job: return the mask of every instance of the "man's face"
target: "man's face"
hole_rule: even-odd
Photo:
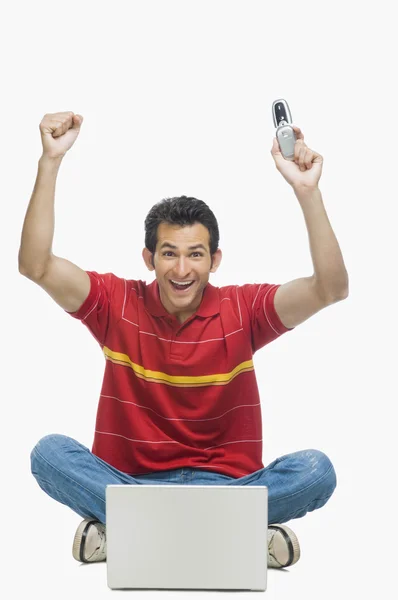
[[[195,313],[200,304],[204,289],[208,282],[210,272],[216,272],[222,256],[221,250],[217,250],[213,257],[213,264],[210,270],[211,258],[209,244],[209,230],[200,223],[181,227],[181,226],[162,223],[158,226],[156,251],[154,257],[154,266],[159,289],[161,302],[168,313],[175,316],[182,323]],[[143,257],[148,269],[153,270],[151,262],[151,253],[144,247]],[[179,282],[193,281],[190,285],[184,287],[180,290],[173,285],[172,280]]]

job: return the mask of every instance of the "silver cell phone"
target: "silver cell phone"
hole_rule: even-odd
[[[296,135],[291,125],[293,121],[287,101],[283,99],[278,99],[273,102],[272,107],[272,112],[274,124],[276,128],[276,135],[282,155],[287,160],[294,161],[294,151],[296,140]]]

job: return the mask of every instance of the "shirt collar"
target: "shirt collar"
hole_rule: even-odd
[[[218,314],[220,310],[220,304],[218,288],[208,283],[204,289],[201,302],[195,313],[195,316],[208,317]],[[152,316],[170,316],[161,302],[159,292],[159,286],[156,278],[153,282],[146,286],[146,291],[145,306]]]

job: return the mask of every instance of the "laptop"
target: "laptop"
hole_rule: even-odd
[[[268,490],[267,486],[179,485],[107,485],[106,491],[107,583],[110,589],[180,589],[251,590],[266,591],[267,565]]]

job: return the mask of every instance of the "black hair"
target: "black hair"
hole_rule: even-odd
[[[179,197],[166,198],[154,205],[149,212],[145,219],[145,247],[154,255],[156,250],[158,226],[163,222],[181,226],[192,225],[199,222],[209,230],[209,242],[211,258],[211,264],[213,255],[218,248],[219,240],[219,233],[218,224],[215,216],[211,210],[205,202],[193,197],[181,196]]]

